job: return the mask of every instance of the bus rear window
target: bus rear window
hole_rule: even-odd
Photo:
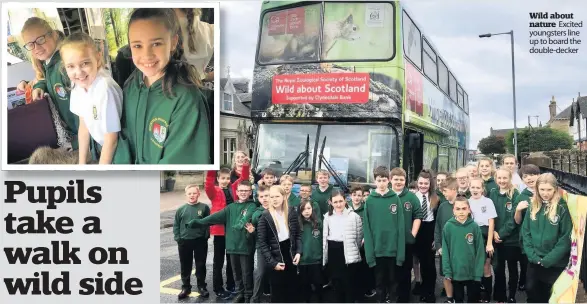
[[[262,64],[298,63],[311,62],[336,61],[377,60],[391,60],[394,56],[394,13],[393,6],[389,3],[360,3],[346,2],[342,3],[326,2],[322,12],[322,4],[313,4],[264,13],[259,43],[258,62]]]

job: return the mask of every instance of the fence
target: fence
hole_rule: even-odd
[[[552,151],[527,153],[522,153],[522,164],[530,163],[535,164],[541,167],[545,167],[561,171],[563,172],[576,174],[582,176],[587,176],[587,151],[569,150],[556,150]]]

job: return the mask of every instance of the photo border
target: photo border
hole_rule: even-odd
[[[164,165],[153,164],[135,165],[50,165],[8,164],[7,128],[8,97],[5,92],[2,96],[2,158],[1,171],[8,171],[158,171],[179,170],[194,171],[219,170],[220,166],[220,82],[220,74],[215,71],[220,68],[220,57],[221,53],[220,42],[220,2],[210,1],[203,2],[49,2],[29,2],[25,3],[7,2],[2,2],[2,22],[0,39],[7,41],[8,8],[55,8],[62,7],[85,8],[198,8],[214,8],[214,113],[214,135],[210,143],[214,145],[213,164],[203,165],[182,164]],[[2,86],[4,93],[7,89],[7,60],[8,48],[4,47],[2,53]]]

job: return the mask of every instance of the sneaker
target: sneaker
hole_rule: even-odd
[[[178,294],[178,298],[179,300],[187,298],[191,292],[191,289],[187,288],[182,288],[181,292]]]
[[[244,295],[240,294],[238,295],[233,299],[232,303],[244,303],[245,297],[244,299]]]
[[[374,289],[367,291],[364,296],[368,298],[371,298],[376,295],[376,290]]]
[[[216,291],[215,292],[216,297],[219,299],[223,300],[227,300],[231,298],[232,298],[232,294],[229,292],[223,289],[222,290]]]
[[[412,294],[415,295],[420,295],[421,291],[421,282],[416,282],[412,291]]]
[[[448,298],[442,303],[455,303],[455,302],[454,298]]]
[[[232,286],[233,287],[228,287],[226,288],[227,292],[232,293],[230,294],[235,295],[239,293],[236,289],[236,287]]]
[[[516,299],[514,298],[509,298],[507,302],[510,303],[516,303]]]
[[[206,287],[198,287],[198,292],[200,296],[200,297],[207,298],[208,298],[210,294],[208,293],[210,292],[208,292]]]
[[[323,289],[327,289],[333,286],[332,281],[329,281],[327,284],[323,285]]]

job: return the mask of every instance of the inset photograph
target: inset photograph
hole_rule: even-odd
[[[172,170],[180,168],[191,170],[218,169],[219,155],[214,148],[219,132],[218,92],[216,94],[214,67],[218,65],[219,35],[218,28],[219,4],[195,3],[154,4],[147,8],[136,7],[136,3],[118,3],[113,8],[97,3],[85,3],[83,8],[70,8],[55,4],[11,4],[3,5],[7,46],[3,83],[7,90],[7,105],[3,111],[3,170]]]

